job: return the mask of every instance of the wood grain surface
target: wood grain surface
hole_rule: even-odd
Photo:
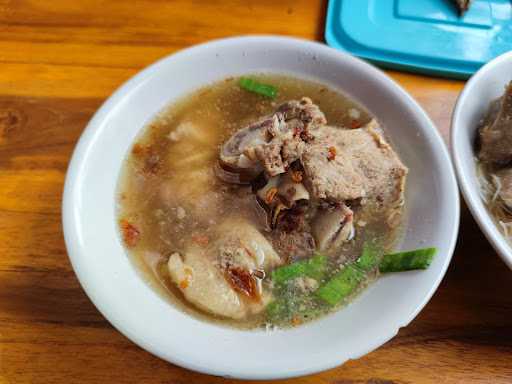
[[[143,67],[178,49],[219,37],[258,33],[291,35],[321,41],[327,2],[321,0],[169,1],[138,1],[0,0],[0,383],[157,383],[166,384],[197,383],[231,383],[235,381],[195,373],[169,364],[142,350],[119,333],[101,316],[82,291],[69,263],[64,245],[61,224],[61,197],[66,168],[75,143],[94,111],[113,90]],[[284,382],[290,383],[369,384],[414,383],[512,383],[512,274],[500,260],[479,230],[467,209],[463,207],[459,242],[450,268],[438,291],[414,322],[383,347],[358,360],[327,372]],[[409,91],[429,113],[447,141],[450,115],[456,98],[463,86],[462,82],[389,72],[392,77]]]

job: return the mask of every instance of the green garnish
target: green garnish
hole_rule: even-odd
[[[310,318],[314,317],[320,313],[319,304],[310,293],[299,293],[293,284],[289,284],[296,278],[305,277],[313,278],[319,282],[324,278],[327,267],[327,257],[323,255],[318,254],[308,259],[277,268],[272,272],[271,277],[274,287],[275,300],[270,303],[266,308],[267,317],[271,322],[278,323],[285,323],[290,321]]]
[[[274,323],[285,323],[291,320],[297,320],[302,321],[316,317],[325,311],[322,304],[316,301],[314,297],[310,294],[304,294],[300,295],[287,295],[283,297],[279,297],[266,306],[266,311],[267,319]]]
[[[379,260],[380,249],[376,245],[371,243],[365,242],[363,249],[362,254],[359,258],[355,263],[355,266],[364,271],[369,271],[377,267]]]
[[[266,306],[266,313],[267,317],[270,321],[275,322],[283,321],[289,314],[289,306],[287,301],[282,298],[280,298],[273,301]]]
[[[336,305],[344,300],[357,290],[362,281],[364,281],[367,273],[373,270],[378,266],[380,253],[379,247],[372,243],[366,242],[363,246],[363,250],[361,256],[353,263],[345,266],[342,270],[337,273],[326,283],[319,288],[315,293],[315,297],[332,306]]]
[[[251,78],[241,77],[239,81],[239,85],[242,89],[273,99],[275,99],[278,93],[277,88],[269,84],[261,83]]]
[[[347,300],[363,285],[369,273],[378,269],[384,273],[405,271],[417,269],[427,269],[438,249],[428,248],[384,255],[381,261],[382,250],[377,244],[365,242],[361,256],[354,262],[346,265],[322,284],[315,292],[298,294],[289,282],[298,277],[310,277],[321,283],[327,272],[327,256],[317,254],[312,258],[275,269],[272,273],[272,279],[274,287],[275,300],[268,305],[266,309],[267,318],[274,323],[298,322],[313,318],[325,312],[326,308],[335,306]]]
[[[384,256],[379,266],[380,273],[398,272],[422,269],[427,269],[430,265],[437,250],[436,248],[424,248],[415,250],[384,255]]]
[[[326,256],[317,254],[311,258],[277,268],[272,273],[271,278],[275,285],[281,285],[294,278],[306,276],[319,281],[323,278],[325,273],[327,260]]]
[[[315,296],[331,306],[335,306],[356,290],[359,285],[365,278],[365,274],[358,268],[353,265],[347,265],[339,272],[332,277],[328,282],[323,285],[315,292]]]

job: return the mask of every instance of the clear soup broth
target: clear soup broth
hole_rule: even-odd
[[[219,154],[222,145],[238,130],[274,112],[280,104],[307,96],[323,111],[329,125],[356,129],[368,123],[372,118],[364,108],[340,92],[315,82],[279,75],[252,75],[256,80],[274,85],[279,91],[275,100],[241,89],[238,78],[226,79],[198,90],[167,107],[143,130],[125,159],[118,188],[118,213],[120,232],[131,259],[149,285],[173,305],[191,315],[205,320],[245,329],[273,325],[285,327],[299,325],[340,308],[377,276],[376,268],[365,270],[356,276],[357,288],[337,303],[326,304],[315,296],[315,291],[324,285],[335,275],[359,258],[368,244],[385,252],[392,248],[398,235],[402,216],[402,208],[395,209],[391,225],[389,211],[367,210],[352,202],[347,203],[354,213],[352,238],[321,252],[317,248],[306,257],[296,256],[293,250],[295,238],[277,234],[266,225],[261,208],[255,202],[254,184],[240,185],[227,183],[217,177]],[[183,295],[189,284],[199,284],[194,280],[187,280],[187,266],[183,281],[176,281],[169,273],[168,259],[174,254],[185,255],[214,247],[221,231],[243,231],[238,223],[249,225],[266,239],[280,259],[280,265],[260,270],[256,279],[259,292],[256,300],[245,293],[256,285],[242,281],[246,275],[219,275],[232,283],[235,277],[239,285],[237,290],[228,293],[244,306],[243,316],[235,309],[232,316],[224,316],[194,304]],[[272,281],[273,271],[284,266],[309,261],[309,266],[297,269],[320,269],[321,273],[312,272],[284,283]],[[224,291],[230,288],[223,280]]]

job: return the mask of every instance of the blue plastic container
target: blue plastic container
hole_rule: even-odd
[[[468,78],[484,64],[500,54],[512,50],[512,5],[510,0],[474,0],[470,9],[464,16],[459,17],[457,10],[450,0],[330,0],[327,15],[325,37],[328,45],[371,61],[384,67],[457,78]]]

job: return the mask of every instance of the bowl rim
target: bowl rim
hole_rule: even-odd
[[[465,163],[459,150],[461,133],[464,130],[469,133],[473,127],[462,127],[461,119],[464,113],[463,107],[467,100],[474,91],[474,89],[484,75],[507,61],[512,61],[512,50],[499,56],[482,66],[469,80],[465,85],[458,97],[452,114],[450,134],[450,140],[451,154],[460,188],[465,201],[472,215],[479,227],[500,257],[508,267],[512,269],[512,248],[499,230],[488,211],[483,202],[478,189],[472,188],[469,178],[465,174]],[[479,185],[478,179],[476,180],[477,188]]]
[[[445,275],[455,249],[460,219],[460,204],[456,178],[448,149],[440,133],[432,121],[417,101],[389,76],[379,69],[362,60],[351,55],[334,49],[318,42],[297,38],[268,35],[245,35],[213,40],[178,51],[162,58],[139,72],[124,83],[101,105],[85,128],[73,152],[66,176],[62,206],[62,216],[65,242],[71,263],[81,285],[89,298],[106,319],[120,332],[136,344],[151,353],[174,364],[199,372],[208,374],[258,380],[295,377],[320,372],[344,364],[348,359],[334,358],[310,367],[299,367],[283,372],[262,373],[252,372],[239,373],[234,376],[232,372],[222,370],[212,366],[201,366],[192,361],[186,361],[177,356],[171,359],[156,351],[154,347],[125,327],[122,320],[114,316],[91,294],[86,277],[81,272],[81,261],[78,256],[79,237],[75,230],[76,212],[74,208],[75,185],[82,165],[82,159],[102,126],[102,122],[124,97],[167,61],[179,56],[189,55],[206,47],[220,47],[226,44],[237,44],[254,41],[301,45],[304,49],[311,48],[329,55],[341,55],[355,65],[362,66],[389,87],[393,88],[407,104],[411,106],[415,114],[429,125],[429,133],[432,140],[429,145],[435,148],[437,154],[443,158],[447,163],[443,171],[446,177],[446,187],[453,202],[453,217],[455,225],[450,237],[446,241],[448,251],[441,269],[426,295],[415,305],[415,309],[404,319],[400,327],[370,342],[362,355],[352,358],[357,358],[374,350],[393,338],[401,327],[408,325],[424,307],[434,294]]]

